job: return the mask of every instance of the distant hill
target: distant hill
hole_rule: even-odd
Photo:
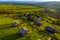
[[[42,7],[51,8],[56,9],[60,9],[60,2],[54,2],[56,1],[50,2],[41,2],[29,1],[16,1],[18,2],[14,1],[8,1],[4,2],[0,2],[0,4],[5,4],[3,3],[8,4],[21,4],[30,5],[34,5]]]
[[[48,8],[56,9],[60,9],[60,2],[45,2],[38,4],[38,6],[42,6]]]

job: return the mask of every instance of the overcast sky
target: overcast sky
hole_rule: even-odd
[[[43,1],[41,2],[48,1],[60,1],[60,0],[0,0],[1,1],[41,1],[39,2]]]

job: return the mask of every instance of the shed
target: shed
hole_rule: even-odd
[[[24,14],[24,16],[27,16],[27,14]]]
[[[12,24],[12,28],[13,27],[20,25],[20,22],[13,22]]]
[[[31,14],[27,14],[26,16],[27,20],[31,21],[35,21],[34,20]]]
[[[37,26],[43,25],[38,21],[35,21],[34,24]]]
[[[26,28],[21,28],[20,30],[19,28],[18,35],[23,35],[28,33],[28,29]]]
[[[45,29],[47,31],[51,33],[57,33],[57,30],[54,28],[50,26],[46,26]]]
[[[32,16],[29,14],[27,14],[26,17],[29,18]]]

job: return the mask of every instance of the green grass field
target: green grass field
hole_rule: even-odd
[[[17,12],[27,12],[38,11],[44,10],[45,9],[33,6],[21,5],[9,5],[5,4],[0,6],[0,10],[4,10]]]
[[[39,40],[37,39],[44,40],[48,40],[48,37],[51,36],[55,37],[59,40],[60,40],[60,30],[60,26],[52,24],[51,24],[51,20],[48,20],[49,18],[55,21],[56,21],[56,19],[49,17],[49,16],[45,18],[43,17],[42,18],[44,19],[40,22],[42,22],[42,26],[37,27],[37,26],[34,25],[32,29],[32,26],[29,25],[30,22],[31,24],[34,23],[26,20],[21,20],[21,18],[19,19],[14,19],[9,16],[18,15],[16,14],[8,14],[10,15],[5,14],[1,14],[0,17],[0,40]],[[44,8],[40,8],[32,6],[28,6],[20,5],[13,5],[15,6],[11,5],[2,5],[1,7],[0,5],[0,10],[4,10],[9,11],[13,10],[15,12],[28,12],[26,13],[30,12],[34,13],[31,11],[38,11],[42,10],[40,11],[46,10]],[[37,28],[40,30],[44,30],[47,25],[52,25],[53,26],[57,29],[59,33],[56,33],[56,35],[48,33],[43,33],[38,31]],[[17,33],[20,28],[24,27],[28,28],[31,32],[30,34],[24,35],[23,37],[19,37],[18,38]],[[13,23],[14,22],[20,22],[24,23],[19,26],[15,27],[11,27],[11,23]],[[35,13],[35,14],[40,15],[38,14],[37,13],[39,12]],[[19,9],[20,10],[15,10],[15,9]],[[39,16],[43,16],[42,15],[41,15]],[[10,9],[12,10],[9,10]],[[7,17],[6,18],[6,16],[7,16]],[[50,35],[47,35],[48,34]]]

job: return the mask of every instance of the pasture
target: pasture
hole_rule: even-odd
[[[39,8],[34,6],[20,5],[11,5],[3,4],[5,5],[0,5],[0,11],[1,11],[5,12],[3,11],[11,12],[11,10],[13,14],[9,14],[9,15],[6,13],[2,14],[1,12],[0,15],[0,40],[48,40],[48,37],[51,36],[57,38],[59,40],[60,40],[59,36],[60,38],[60,26],[50,23],[53,22],[51,20],[55,21],[58,20],[53,18],[52,18],[48,16],[46,15],[45,17],[45,14],[40,14],[42,13],[38,11],[44,11],[46,9],[42,8]],[[42,23],[42,25],[38,27],[39,26],[33,25],[33,26],[31,25],[35,22],[28,21],[28,20],[24,18],[25,19],[20,18],[16,19],[12,18],[12,16],[16,16],[21,14],[25,14],[28,13],[26,14],[30,13],[34,15],[35,15],[35,14],[40,16],[42,19],[42,21],[38,21]],[[25,35],[22,37],[18,37],[17,33],[20,28],[21,28],[24,27],[28,28],[31,32],[30,34]],[[51,34],[49,33],[44,30],[47,25],[51,25],[57,29],[58,33],[55,34],[57,35]],[[11,24],[14,22],[21,22],[22,24],[18,26],[14,27],[11,27]],[[50,21],[49,18],[51,19]],[[18,14],[18,12],[19,12],[19,13]],[[43,31],[40,31],[41,30]]]

